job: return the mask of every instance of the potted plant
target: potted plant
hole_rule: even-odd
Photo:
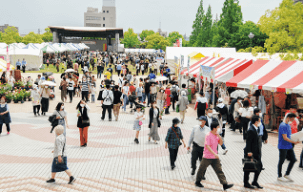
[[[31,91],[27,91],[26,94],[26,98],[29,100],[27,101],[31,101],[32,100],[31,95]]]
[[[13,98],[13,96],[11,92],[8,92],[6,95],[6,97],[7,103],[11,103],[11,102]]]
[[[18,94],[14,94],[13,97],[13,99],[14,103],[18,103],[19,99]]]

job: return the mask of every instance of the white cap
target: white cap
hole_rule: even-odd
[[[218,100],[219,103],[222,103],[223,101],[222,97],[221,99],[220,97]]]

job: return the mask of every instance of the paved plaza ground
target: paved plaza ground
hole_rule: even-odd
[[[190,161],[191,157],[185,148],[180,148],[175,170],[170,170],[169,153],[165,146],[165,137],[168,129],[171,125],[171,120],[175,117],[179,117],[178,113],[173,112],[169,115],[163,117],[162,125],[159,131],[161,140],[158,145],[148,141],[148,111],[139,136],[140,145],[134,144],[133,115],[129,113],[120,113],[119,121],[109,122],[107,115],[105,121],[101,121],[101,110],[100,103],[88,103],[92,110],[89,114],[91,121],[88,137],[88,146],[80,149],[79,132],[76,126],[77,121],[75,108],[80,98],[76,98],[72,103],[66,103],[65,106],[68,113],[68,122],[71,128],[67,130],[67,146],[68,166],[77,180],[73,185],[68,185],[68,176],[64,173],[58,173],[56,179],[56,184],[49,184],[45,182],[50,176],[55,135],[50,133],[50,124],[47,119],[54,109],[59,100],[60,92],[56,89],[57,95],[55,100],[51,101],[49,113],[45,116],[35,117],[32,112],[32,106],[30,102],[9,105],[12,117],[11,134],[6,136],[5,125],[0,140],[0,191],[110,191],[193,191],[221,191],[222,187],[217,177],[211,167],[207,170],[206,181],[201,182],[206,187],[202,190],[194,186],[195,177],[191,175]],[[303,170],[298,167],[298,162],[294,165],[291,175],[295,182],[277,182],[278,151],[277,146],[277,134],[271,133],[269,137],[269,143],[263,146],[263,154],[262,158],[265,169],[260,175],[259,182],[265,189],[257,191],[303,191]],[[248,191],[243,186],[242,156],[245,145],[239,132],[232,132],[227,128],[225,143],[229,151],[226,155],[222,155],[222,149],[218,150],[225,175],[229,183],[233,183],[236,185],[228,191]],[[196,119],[196,112],[189,107],[184,123],[181,127],[186,145],[193,126],[199,123]],[[296,155],[298,160],[302,147],[301,143],[295,147]],[[289,161],[285,161],[283,168],[284,173]],[[54,75],[59,83],[58,75]]]

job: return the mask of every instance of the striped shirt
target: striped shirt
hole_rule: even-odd
[[[89,91],[89,87],[87,82],[82,82],[81,86],[82,84],[82,92],[85,91]]]

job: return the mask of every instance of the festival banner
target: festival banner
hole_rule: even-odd
[[[205,80],[210,81],[214,81],[215,77],[215,69],[214,67],[200,66],[200,77],[204,79]]]
[[[8,72],[10,68],[10,64],[9,53],[9,46],[7,46],[7,53],[6,57],[7,63],[7,70]]]

